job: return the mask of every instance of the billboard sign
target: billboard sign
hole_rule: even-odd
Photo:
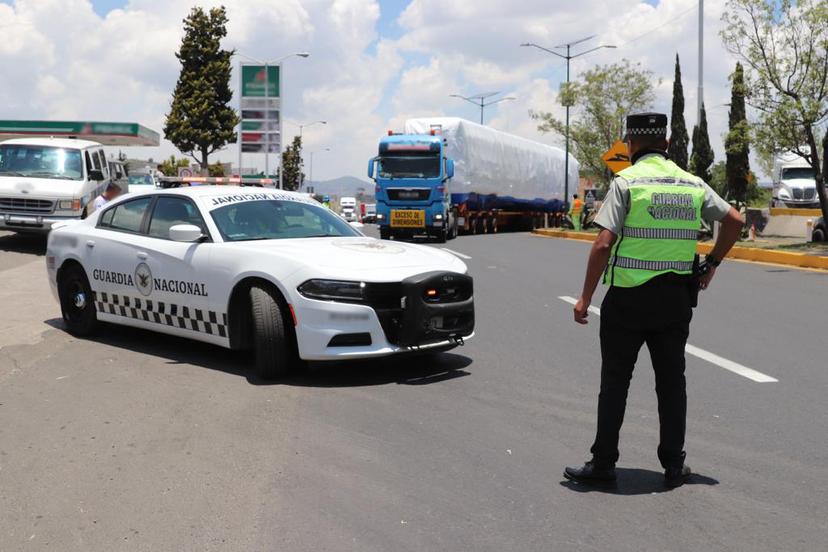
[[[250,153],[279,153],[281,149],[281,67],[276,65],[241,64],[241,131],[240,136],[241,152]]]

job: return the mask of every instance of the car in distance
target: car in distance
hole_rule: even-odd
[[[205,186],[152,191],[121,196],[84,220],[55,225],[48,239],[46,258],[49,280],[68,330],[78,336],[90,335],[101,320],[195,339],[233,349],[252,349],[258,374],[265,379],[282,376],[304,359],[317,361],[375,357],[414,351],[439,351],[458,346],[474,334],[473,282],[464,263],[447,252],[421,245],[393,243],[366,237],[326,208],[296,193],[239,187]]]

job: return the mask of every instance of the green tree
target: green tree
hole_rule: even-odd
[[[222,164],[217,162],[208,166],[208,175],[211,177],[225,177],[224,167]]]
[[[692,138],[693,150],[691,156],[689,167],[689,171],[709,183],[711,179],[710,167],[714,161],[714,154],[710,144],[704,104],[702,102],[701,111],[701,119],[698,125],[694,126]]]
[[[185,168],[189,167],[190,163],[187,159],[177,159],[175,155],[171,155],[170,158],[161,162],[158,167],[164,176],[178,176],[178,168]]]
[[[675,73],[673,89],[673,96],[671,116],[671,126],[670,141],[668,151],[669,157],[674,162],[682,169],[687,170],[688,162],[688,135],[685,122],[684,113],[685,104],[684,100],[679,57],[676,53]]]
[[[818,137],[828,115],[828,3],[822,0],[728,0],[722,19],[724,26],[721,35],[728,50],[745,63],[747,100],[758,112],[753,138],[760,157],[766,159],[779,152],[790,151],[807,160],[814,172],[823,217],[828,221],[828,206],[824,181],[828,166],[828,141],[823,140],[821,161]]]
[[[305,174],[303,173],[302,142],[300,136],[295,136],[291,145],[288,146],[282,154],[282,169],[283,173],[282,180],[282,185],[285,190],[295,191],[300,189],[305,179]]]
[[[165,136],[181,151],[191,156],[201,165],[202,171],[208,172],[208,156],[236,139],[235,127],[240,123],[237,114],[229,105],[232,98],[232,91],[230,87],[231,65],[230,61],[233,51],[221,49],[221,41],[226,35],[227,15],[224,7],[214,8],[208,13],[196,6],[184,20],[184,35],[180,48],[176,55],[181,64],[181,71],[174,92],[170,111],[167,115],[164,127]]]
[[[729,117],[729,130],[725,139],[726,161],[726,180],[728,191],[728,197],[736,202],[737,208],[746,203],[748,199],[747,195],[751,172],[749,162],[750,128],[746,117],[744,76],[742,65],[737,62],[734,72],[731,76],[732,87]]]
[[[655,98],[652,72],[642,69],[640,64],[624,60],[620,63],[595,67],[581,74],[578,81],[571,82],[569,87],[563,87],[560,96],[562,102],[571,104],[572,110],[569,135],[573,154],[580,164],[582,175],[589,177],[605,188],[613,177],[600,158],[615,141],[623,137],[623,126],[626,115],[649,108]],[[537,128],[542,132],[553,132],[563,137],[566,131],[565,123],[557,118],[550,112],[530,111],[530,116],[539,123]]]
[[[711,178],[708,183],[715,192],[721,197],[726,198],[727,193],[726,164],[724,161],[719,161],[712,165],[710,172]]]

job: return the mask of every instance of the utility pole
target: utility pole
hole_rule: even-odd
[[[474,105],[479,106],[480,110],[480,124],[484,125],[484,108],[503,101],[515,100],[517,98],[511,96],[488,102],[484,101],[488,98],[498,94],[501,92],[491,92],[487,93],[483,93],[467,97],[457,94],[451,94],[448,96],[462,99],[471,103]]]
[[[560,49],[566,48],[566,55],[556,52],[551,49],[546,48],[533,43],[524,43],[519,46],[524,47],[533,47],[562,58],[566,60],[566,83],[568,89],[570,81],[570,63],[571,59],[578,57],[603,48],[608,48],[615,49],[616,45],[600,45],[591,49],[572,55],[571,54],[571,47],[573,46],[595,38],[597,34],[568,43],[559,45],[553,48]],[[566,115],[565,130],[565,179],[564,202],[567,208],[569,207],[569,140],[570,106],[568,100],[565,106]]]
[[[698,87],[697,110],[697,124],[701,124],[701,112],[703,101],[703,32],[704,4],[704,0],[699,0],[699,12],[698,35]]]

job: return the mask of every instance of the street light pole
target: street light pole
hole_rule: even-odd
[[[533,47],[554,55],[566,60],[566,78],[567,92],[570,84],[570,60],[603,48],[608,48],[615,49],[616,45],[601,45],[573,55],[571,53],[571,47],[594,38],[598,35],[593,35],[571,42],[553,47],[559,49],[566,48],[566,55],[556,52],[552,50],[533,43],[524,43],[519,46],[524,47]],[[570,106],[567,100],[565,107],[566,116],[565,127],[565,182],[564,201],[567,208],[569,204],[569,136],[570,114]]]
[[[313,185],[313,156],[315,152],[310,150],[309,154],[310,158],[309,173],[309,183]],[[322,150],[319,151],[322,152],[326,152],[331,150],[331,147],[327,147]]]
[[[484,108],[503,101],[515,100],[517,98],[511,96],[498,99],[487,103],[485,100],[500,93],[501,92],[491,92],[489,93],[483,93],[468,97],[457,94],[450,94],[449,97],[453,97],[465,100],[474,105],[479,106],[480,110],[480,125],[484,124]]]

